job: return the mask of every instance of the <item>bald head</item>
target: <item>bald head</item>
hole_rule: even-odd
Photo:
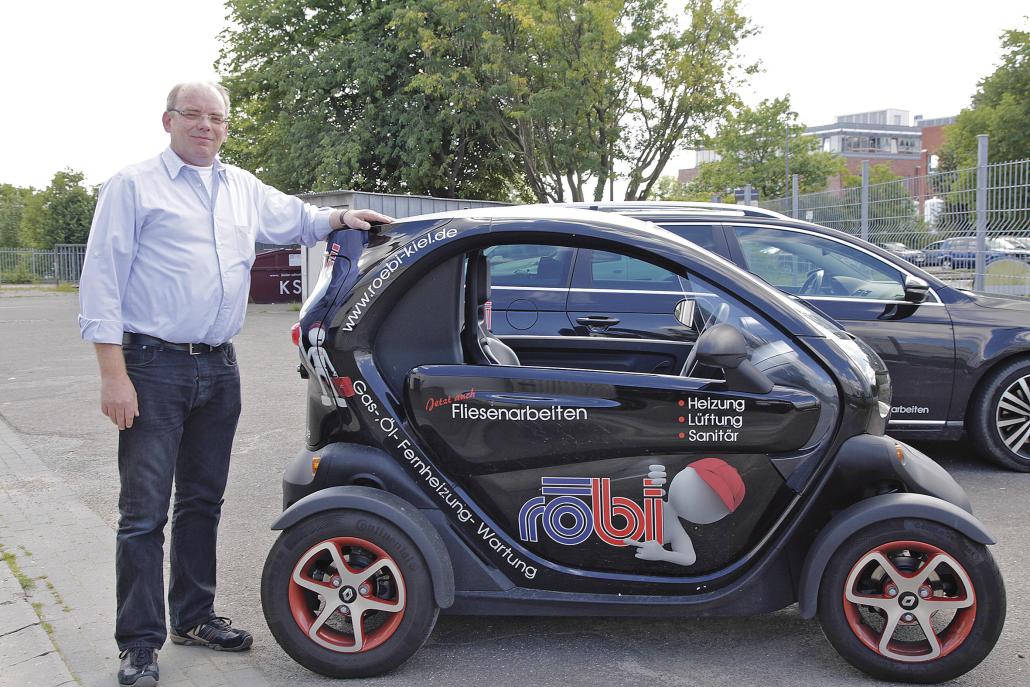
[[[185,92],[189,92],[199,90],[210,90],[218,94],[224,104],[225,113],[228,113],[230,105],[230,100],[228,91],[221,85],[217,83],[208,81],[197,81],[193,82],[185,82],[177,84],[170,90],[166,100],[166,110],[172,110],[179,107],[178,102],[180,96]]]

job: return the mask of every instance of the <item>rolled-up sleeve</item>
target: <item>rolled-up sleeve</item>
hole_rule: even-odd
[[[121,344],[123,332],[122,302],[137,244],[136,207],[136,190],[134,180],[124,174],[118,174],[103,185],[100,192],[87,245],[86,255],[80,278],[80,313],[78,318],[82,339],[98,343]]]
[[[330,231],[330,218],[333,208],[322,208],[306,203],[295,196],[287,195],[268,185],[262,184],[259,190],[262,199],[258,220],[257,237],[259,241],[276,245],[299,243],[306,246],[311,246],[325,238]]]

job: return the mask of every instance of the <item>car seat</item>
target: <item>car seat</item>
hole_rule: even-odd
[[[515,352],[490,332],[487,320],[487,312],[490,299],[490,287],[489,264],[486,256],[481,251],[469,255],[464,310],[464,325],[461,336],[463,346],[468,362],[479,365],[500,365],[519,366],[520,362]]]

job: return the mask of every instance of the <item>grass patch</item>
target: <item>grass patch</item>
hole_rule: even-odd
[[[298,303],[292,303],[289,309],[292,311],[298,312],[301,310],[302,304]]]
[[[65,602],[62,597],[53,584],[46,576],[43,576],[38,579],[43,580],[47,589],[53,597],[56,604],[60,607],[63,612],[68,613],[72,610]]]
[[[40,625],[48,635],[52,635],[54,631],[53,626],[44,619],[43,614],[43,604],[40,602],[33,602],[31,605],[40,620]]]
[[[11,570],[22,589],[27,592],[35,587],[35,581],[23,572],[17,562],[16,556],[13,552],[0,549],[0,556]]]
[[[77,285],[69,283],[62,283],[56,285],[53,290],[57,292],[64,293],[75,293],[79,290]]]

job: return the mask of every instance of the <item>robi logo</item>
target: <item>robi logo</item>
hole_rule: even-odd
[[[745,499],[746,487],[737,469],[720,458],[710,457],[694,461],[678,472],[669,483],[664,464],[651,465],[647,474],[642,480],[642,504],[630,498],[611,496],[611,478],[541,477],[541,496],[531,498],[521,508],[519,514],[519,535],[523,541],[538,542],[541,527],[545,535],[559,545],[580,545],[594,535],[608,545],[620,547],[631,546],[636,548],[635,557],[642,560],[662,561],[685,566],[691,566],[698,560],[691,538],[681,521],[699,525],[713,524],[735,513]]]
[[[661,483],[649,478],[643,478],[643,504],[638,503],[626,497],[611,497],[611,478],[541,477],[541,495],[528,500],[519,511],[519,537],[524,541],[538,542],[538,530],[541,525],[547,537],[560,544],[567,545],[581,544],[593,534],[611,546],[627,546],[626,539],[662,542],[663,505]]]

